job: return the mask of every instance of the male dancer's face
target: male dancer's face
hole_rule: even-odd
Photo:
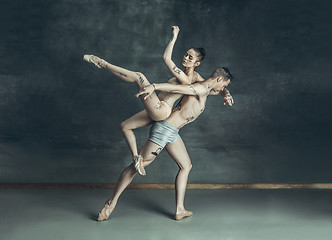
[[[187,68],[194,67],[196,67],[201,63],[197,61],[198,59],[196,51],[193,49],[189,49],[186,53],[183,58],[182,65]]]
[[[218,92],[223,91],[225,88],[226,87],[229,85],[230,81],[230,79],[226,80],[223,79],[225,78],[221,78],[221,80],[216,82],[219,83],[212,89],[216,92]]]

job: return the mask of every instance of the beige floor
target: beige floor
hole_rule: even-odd
[[[308,190],[187,190],[186,207],[194,212],[194,216],[178,222],[173,219],[174,205],[174,190],[127,190],[120,199],[117,207],[109,221],[99,223],[95,221],[96,214],[102,206],[107,197],[111,194],[111,190],[103,189],[94,190],[30,189],[0,189],[0,240],[71,239],[89,240],[108,239],[150,239],[154,240],[163,239],[181,240],[192,239],[259,240],[294,240],[301,239],[330,240],[332,235],[332,191]]]

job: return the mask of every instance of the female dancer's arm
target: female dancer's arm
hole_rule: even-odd
[[[172,74],[183,84],[189,84],[191,83],[189,78],[183,71],[178,68],[172,60],[172,54],[175,42],[176,42],[179,32],[180,31],[178,26],[172,26],[173,35],[164,52],[163,59],[166,65]]]

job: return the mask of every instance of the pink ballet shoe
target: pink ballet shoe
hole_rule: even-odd
[[[193,213],[189,211],[184,210],[184,211],[178,214],[175,214],[175,220],[180,220],[186,217],[189,217],[193,215]]]
[[[115,207],[108,204],[110,203],[106,202],[102,210],[99,212],[97,220],[99,221],[103,221],[108,219],[114,209],[114,208]]]
[[[92,63],[97,67],[99,68],[103,68],[106,64],[107,62],[104,60],[96,56],[92,55],[84,55],[83,58],[83,60],[87,62]]]
[[[133,159],[135,164],[135,168],[138,172],[140,175],[145,176],[146,174],[146,172],[144,168],[142,160],[143,160],[143,157],[140,155],[135,155]]]

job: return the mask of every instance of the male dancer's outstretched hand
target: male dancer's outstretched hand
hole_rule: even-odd
[[[150,84],[150,85],[144,87],[134,96],[138,97],[144,94],[146,94],[143,99],[145,100],[154,92],[155,88],[154,84]]]
[[[225,106],[228,102],[229,106],[231,106],[235,103],[234,102],[233,98],[229,93],[225,95],[224,98],[224,104]]]
[[[228,102],[229,106],[232,106],[234,103],[233,97],[231,95],[228,89],[224,88],[225,89],[219,92],[220,93],[215,93],[215,92],[211,94],[214,95],[218,94],[221,95],[223,98],[224,96],[224,104],[225,106]]]

